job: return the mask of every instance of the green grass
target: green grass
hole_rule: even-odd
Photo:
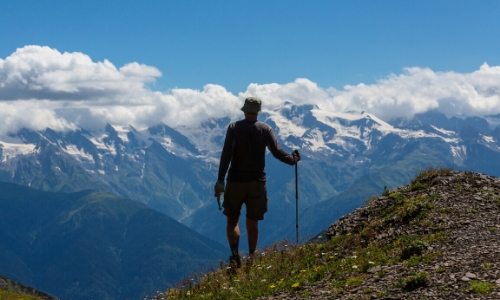
[[[270,295],[278,291],[291,293],[301,291],[304,286],[313,284],[329,276],[328,289],[335,295],[362,285],[366,276],[372,276],[366,271],[373,267],[379,265],[389,265],[406,261],[402,257],[400,248],[403,241],[399,239],[390,243],[366,242],[360,235],[346,234],[332,239],[322,244],[290,245],[282,242],[264,250],[255,260],[252,264],[243,263],[242,267],[233,273],[229,272],[226,265],[206,275],[193,276],[184,280],[176,289],[172,289],[161,295],[166,299],[186,299],[193,297],[208,299],[246,299]],[[413,284],[411,277],[401,288],[410,288],[414,285],[421,284],[419,276]],[[411,258],[416,258],[421,263],[426,263],[425,255],[414,254]],[[346,251],[347,248],[350,255],[339,255],[340,251]],[[422,253],[425,249],[418,249],[416,253]]]
[[[415,175],[411,182],[410,186],[414,186],[418,183],[423,184],[423,182],[432,181],[435,177],[440,176],[445,176],[451,174],[452,170],[454,169],[448,167],[442,166],[432,166],[428,167],[425,167],[419,168],[415,170]],[[418,186],[419,188],[422,186]]]
[[[496,289],[496,285],[492,283],[488,282],[484,282],[473,280],[472,279],[469,283],[469,289],[472,293],[481,294],[487,294],[491,293],[492,290]]]
[[[445,255],[428,249],[434,243],[448,242],[449,238],[443,227],[429,226],[429,233],[424,235],[405,235],[382,239],[376,238],[380,233],[385,232],[391,227],[404,225],[410,227],[416,224],[428,226],[428,215],[445,213],[437,209],[435,203],[441,198],[437,195],[408,197],[404,192],[390,192],[386,190],[382,194],[392,200],[392,205],[375,212],[370,220],[364,222],[354,231],[336,236],[320,244],[297,245],[287,241],[279,242],[263,250],[252,263],[243,260],[242,267],[232,272],[228,272],[227,265],[223,264],[218,268],[207,274],[193,275],[177,285],[177,287],[159,295],[154,299],[247,299],[269,296],[279,292],[308,296],[311,292],[303,288],[324,280],[325,288],[330,293],[329,297],[336,298],[352,289],[361,288],[365,280],[374,274],[368,272],[372,267],[382,266],[381,270],[374,275],[384,276],[386,266],[397,265],[409,268],[421,265],[432,265],[436,259]],[[408,291],[429,285],[431,276],[425,272],[409,272],[407,276],[395,279],[393,287]],[[418,182],[422,182],[422,186],[430,186],[437,176],[449,174],[450,169],[430,168],[417,175]],[[363,293],[385,297],[390,292],[362,289]],[[443,267],[435,272],[446,272]],[[373,198],[366,203],[377,200]],[[410,186],[409,191],[416,189]]]
[[[429,276],[427,272],[418,272],[420,273],[415,273],[408,276],[404,278],[400,278],[395,286],[404,289],[402,290],[410,291],[414,290],[420,287],[424,287],[428,285],[429,283]]]
[[[0,290],[0,300],[41,300],[44,299],[33,295],[26,294],[14,292],[4,290]]]
[[[441,241],[445,234],[438,232],[423,236],[404,236],[388,241],[379,241],[375,237],[388,226],[384,220],[384,215],[400,215],[406,220],[414,219],[421,221],[418,216],[423,211],[430,211],[433,207],[425,196],[408,199],[397,194],[390,195],[398,203],[391,210],[381,213],[380,217],[364,223],[359,232],[336,236],[321,244],[296,245],[290,242],[283,241],[263,250],[252,263],[243,261],[242,267],[233,272],[228,272],[227,265],[223,264],[217,269],[207,274],[194,275],[180,283],[177,287],[166,292],[156,299],[187,299],[192,297],[206,299],[246,299],[271,295],[277,292],[296,293],[302,294],[305,285],[311,285],[329,276],[327,288],[334,296],[361,285],[367,276],[373,276],[366,271],[375,266],[399,264],[409,266],[430,263],[439,253],[428,252],[428,245],[435,241]],[[409,290],[425,284],[429,279],[422,274],[417,274],[401,280],[400,288]]]

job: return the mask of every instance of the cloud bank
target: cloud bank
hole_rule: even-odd
[[[173,127],[180,125],[195,126],[208,119],[228,116],[234,119],[241,116],[240,108],[245,97],[254,95],[263,99],[263,110],[272,110],[287,100],[297,105],[312,104],[333,112],[355,110],[367,111],[385,120],[401,117],[409,118],[415,114],[437,109],[449,115],[488,115],[500,113],[500,67],[484,64],[477,70],[471,73],[435,72],[427,68],[414,67],[405,69],[401,75],[392,74],[374,84],[345,86],[343,90],[321,87],[307,79],[301,78],[286,84],[250,84],[245,92],[234,95],[219,85],[207,84],[202,90],[176,89],[167,92],[153,91],[149,87],[162,73],[154,67],[133,62],[117,68],[109,61],[93,62],[90,57],[82,53],[61,53],[55,49],[38,46],[24,46],[0,61],[0,135],[16,132],[23,127],[39,130],[49,127],[56,130],[72,130],[79,127],[91,129],[102,129],[106,123],[118,125],[132,125],[138,129],[162,122]]]

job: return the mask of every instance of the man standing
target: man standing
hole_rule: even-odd
[[[274,157],[285,163],[292,165],[301,160],[297,152],[291,155],[284,151],[278,143],[272,130],[268,125],[257,120],[257,115],[261,113],[261,100],[254,97],[245,98],[244,106],[240,109],[244,112],[245,119],[229,124],[221,156],[217,183],[214,188],[216,198],[224,192],[223,212],[227,219],[227,237],[231,252],[230,263],[239,267],[241,263],[238,251],[240,235],[240,230],[238,224],[243,202],[246,206],[247,211],[246,220],[246,225],[248,237],[249,254],[252,255],[256,250],[258,239],[258,221],[263,219],[268,206],[265,166],[266,146]],[[224,191],[224,180],[228,170],[227,183]]]

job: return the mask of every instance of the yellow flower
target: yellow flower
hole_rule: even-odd
[[[333,259],[335,257],[332,255],[328,257],[331,259]]]
[[[307,271],[304,269],[299,272],[304,273]]]
[[[271,285],[270,286],[271,289],[273,289],[277,287],[273,284]]]
[[[299,283],[297,282],[293,284],[292,287],[292,288],[296,288],[299,287]]]

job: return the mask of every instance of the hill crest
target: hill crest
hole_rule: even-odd
[[[200,285],[187,289],[170,290],[164,295],[168,299],[181,299],[198,295],[208,299],[409,299],[499,299],[500,292],[500,179],[482,174],[469,172],[458,172],[443,168],[429,168],[419,173],[408,185],[386,191],[380,196],[369,199],[366,205],[346,215],[330,226],[326,233],[329,239],[312,241],[305,245],[290,247],[285,242],[266,249],[250,266],[246,265],[230,276],[222,269],[200,278]],[[216,278],[219,288],[209,289]]]

